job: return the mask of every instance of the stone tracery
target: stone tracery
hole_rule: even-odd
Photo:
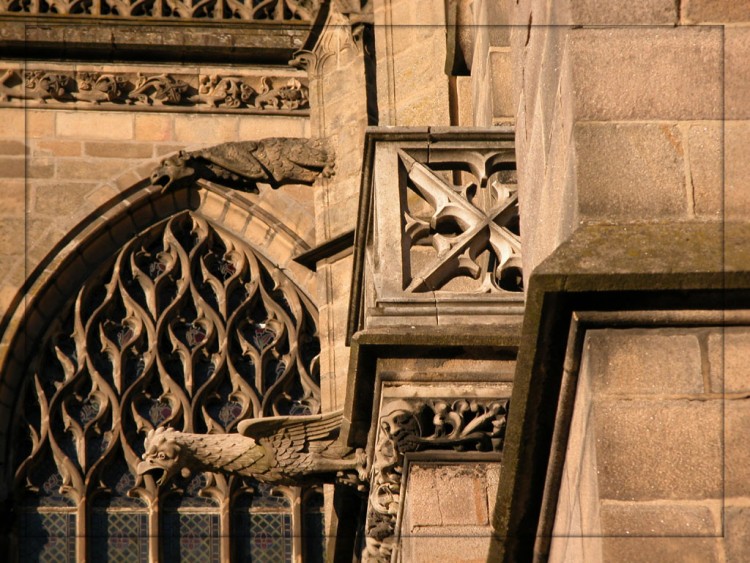
[[[116,534],[118,529],[148,527],[150,532],[122,539],[125,552],[138,559],[145,537],[159,534],[159,508],[170,495],[194,491],[187,496],[210,503],[207,509],[217,517],[215,540],[226,533],[230,523],[218,508],[243,492],[257,487],[251,480],[208,474],[196,476],[200,482],[178,477],[161,487],[149,476],[137,478],[135,470],[142,452],[143,436],[150,429],[167,425],[189,431],[222,434],[233,430],[241,419],[288,414],[314,414],[320,410],[316,313],[308,299],[292,282],[248,246],[194,212],[184,211],[144,231],[121,249],[112,262],[92,274],[55,326],[50,326],[43,349],[31,367],[23,424],[26,436],[17,454],[16,490],[22,492],[19,534],[56,538],[36,555],[47,557],[95,548],[79,536],[95,533]],[[178,521],[190,512],[175,507]],[[290,490],[285,493],[290,498],[300,493]]]

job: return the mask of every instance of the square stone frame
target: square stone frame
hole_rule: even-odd
[[[375,207],[373,203],[375,188],[374,184],[377,144],[389,144],[427,151],[451,149],[475,150],[481,148],[492,148],[510,154],[514,151],[515,133],[511,127],[480,128],[439,126],[431,127],[378,127],[370,126],[366,131],[356,227],[353,240],[354,253],[346,336],[346,345],[352,345],[353,335],[365,327],[366,259],[368,239],[375,230],[374,219]],[[435,310],[438,306],[457,318],[462,315],[479,318],[485,315],[484,326],[495,328],[506,323],[514,327],[520,324],[523,310],[523,297],[522,293],[489,298],[479,293],[464,294],[447,292],[445,296],[425,300],[424,294],[397,292],[381,296],[383,302],[387,303],[393,331],[406,330],[413,324],[420,324],[418,320],[425,310]],[[434,329],[430,324],[417,329],[429,333]],[[470,325],[464,324],[465,330],[471,330]]]
[[[377,415],[379,404],[381,381],[376,372],[378,358],[424,358],[463,355],[469,359],[474,356],[491,353],[514,361],[519,345],[520,324],[507,324],[490,331],[483,327],[413,329],[409,326],[367,330],[356,333],[352,339],[347,385],[347,393],[341,430],[341,439],[349,446],[365,449],[374,436],[372,425]],[[338,563],[350,563],[355,555],[360,534],[363,528],[367,499],[349,487],[336,485],[333,502],[334,508],[329,525],[329,537],[326,560]],[[451,459],[454,454],[446,452],[436,452],[435,460],[446,458]],[[454,382],[436,379],[434,383],[445,386]],[[429,383],[424,379],[420,379],[420,383]],[[477,377],[472,377],[472,382],[477,382]],[[489,455],[494,460],[497,456]]]
[[[669,224],[583,225],[533,272],[531,279],[512,396],[494,523],[499,542],[493,542],[488,561],[547,561],[574,402],[583,341],[588,328],[600,328],[750,325],[750,225],[738,223],[673,223]]]

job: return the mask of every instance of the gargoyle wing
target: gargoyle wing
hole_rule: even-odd
[[[250,141],[244,142],[230,142],[190,153],[191,156],[202,158],[240,176],[253,180],[267,180],[269,176],[267,171],[255,156],[254,151],[258,148],[258,143]]]
[[[301,166],[311,168],[321,168],[330,163],[331,157],[324,141],[317,139],[310,139],[303,143],[296,143],[295,151],[288,151],[284,156],[294,163]]]
[[[274,456],[278,464],[287,471],[303,471],[313,465],[315,456],[324,452],[338,437],[343,414],[342,411],[318,415],[276,417],[243,421],[238,424],[238,433],[253,439],[274,451]]]
[[[306,183],[314,181],[321,171],[325,170],[332,165],[333,161],[324,141],[317,139],[278,138],[261,140],[255,155],[262,164],[272,175],[277,182],[286,182],[290,183],[299,182]]]

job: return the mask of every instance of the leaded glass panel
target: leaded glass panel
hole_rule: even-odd
[[[92,512],[90,524],[89,549],[92,561],[111,563],[148,563],[148,515],[144,512],[131,512],[117,511],[95,508]]]
[[[20,560],[26,563],[36,562],[53,563],[76,563],[75,543],[76,527],[76,519],[75,514],[68,512],[52,512],[29,510],[21,510],[19,514],[19,526]]]
[[[191,512],[181,512],[169,510],[164,512],[163,516],[161,540],[163,547],[163,559],[168,562],[177,561],[184,563],[220,563],[219,526],[219,514],[210,514]]]

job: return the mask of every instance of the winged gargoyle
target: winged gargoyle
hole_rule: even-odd
[[[149,431],[145,441],[145,452],[137,468],[138,475],[162,471],[158,484],[164,483],[179,471],[186,477],[194,471],[207,471],[251,477],[266,483],[294,485],[341,482],[360,486],[366,477],[364,452],[340,444],[338,440],[342,416],[342,411],[320,415],[272,417],[243,421],[238,424],[238,433],[220,434],[202,434],[186,433],[164,427]]]
[[[266,183],[275,188],[285,184],[311,184],[320,176],[329,177],[333,174],[334,166],[333,152],[324,140],[299,138],[269,138],[257,141],[229,142],[190,152],[182,151],[163,160],[150,176],[153,185],[162,185],[165,190],[171,185],[187,179],[204,178],[257,194],[257,183]]]

